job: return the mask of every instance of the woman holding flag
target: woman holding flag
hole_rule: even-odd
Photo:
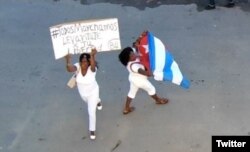
[[[139,37],[133,44],[135,51],[130,47],[124,48],[120,54],[119,53],[119,58],[122,64],[127,67],[129,73],[130,89],[126,101],[125,107],[123,113],[126,114],[133,111],[135,107],[130,107],[130,103],[135,96],[139,88],[140,88],[148,92],[149,95],[154,99],[157,104],[166,104],[168,101],[168,99],[158,97],[155,90],[154,86],[146,79],[150,76],[153,76],[155,80],[160,81],[169,81],[186,89],[190,88],[190,81],[183,75],[169,50],[165,48],[165,46],[161,40],[156,37],[150,32],[144,31]],[[139,53],[139,56],[134,53]]]
[[[127,96],[124,109],[123,112],[123,114],[127,114],[134,111],[135,109],[134,107],[130,106],[132,99],[134,99],[138,90],[141,89],[145,90],[155,101],[156,104],[164,104],[168,103],[168,99],[164,98],[160,98],[156,93],[156,89],[155,88],[148,79],[149,76],[152,76],[152,74],[148,68],[147,70],[143,64],[142,65],[138,57],[131,47],[125,47],[119,55],[119,59],[121,63],[125,66],[129,72],[129,75],[130,89]]]

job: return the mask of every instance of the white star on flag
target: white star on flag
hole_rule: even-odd
[[[148,53],[149,51],[149,46],[147,45],[143,45],[143,46],[145,49],[145,53]]]

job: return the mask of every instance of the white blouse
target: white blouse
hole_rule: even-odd
[[[97,89],[95,88],[99,86],[98,85],[96,81],[96,71],[94,72],[91,71],[91,67],[89,66],[85,75],[83,76],[81,72],[80,64],[78,63],[73,64],[77,67],[78,73],[76,77],[76,80],[78,88],[81,94],[85,96],[91,94],[91,91],[95,89]]]

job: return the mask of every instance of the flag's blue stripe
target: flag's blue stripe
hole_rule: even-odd
[[[173,57],[169,51],[166,51],[166,63],[164,69],[164,81],[166,81],[167,80],[172,82],[173,78],[173,74],[171,68],[171,66],[174,60]],[[187,79],[186,78],[184,75],[181,83],[180,86],[187,89],[190,87],[190,81]]]
[[[149,51],[148,49],[149,52],[150,68],[152,72],[155,70],[155,61],[156,63],[155,58],[155,50],[156,52],[155,48],[154,37],[149,31],[148,33],[148,43]]]
[[[184,77],[183,78],[183,79],[180,85],[184,88],[188,89],[190,86],[190,81]]]
[[[165,64],[163,72],[164,73],[163,80],[165,81],[167,80],[172,82],[173,76],[172,69],[171,71],[171,66],[173,62],[173,57],[169,51],[166,51],[166,55]]]

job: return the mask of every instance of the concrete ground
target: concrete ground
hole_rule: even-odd
[[[1,56],[0,69],[0,152],[153,152],[211,152],[211,135],[250,135],[249,102],[250,98],[249,94],[250,86],[249,74],[250,20],[249,6],[247,2],[238,3],[236,7],[230,9],[218,6],[214,11],[199,10],[195,3],[162,5],[155,7],[146,7],[142,9],[133,6],[107,2],[86,4],[76,0],[62,0],[58,1],[42,0],[35,2],[31,0],[9,0],[0,2],[0,30],[1,34],[0,45]],[[55,60],[49,31],[50,26],[65,22],[97,18],[111,18],[118,17],[122,47],[130,45],[143,30],[148,29],[167,44],[184,74],[191,80],[191,88],[186,90],[168,82],[158,82],[150,79],[155,86],[159,95],[170,99],[170,103],[163,106],[155,105],[145,92],[139,91],[133,103],[136,108],[135,112],[125,116],[121,113],[129,87],[127,70],[118,62],[118,51],[102,52],[96,56],[99,63],[99,70],[97,78],[101,90],[100,94],[103,102],[103,111],[97,111],[97,139],[93,142],[88,139],[88,120],[86,106],[81,100],[76,90],[67,89],[66,84],[71,75],[65,71],[65,64],[63,59]],[[77,56],[74,56],[74,61],[77,62]]]

